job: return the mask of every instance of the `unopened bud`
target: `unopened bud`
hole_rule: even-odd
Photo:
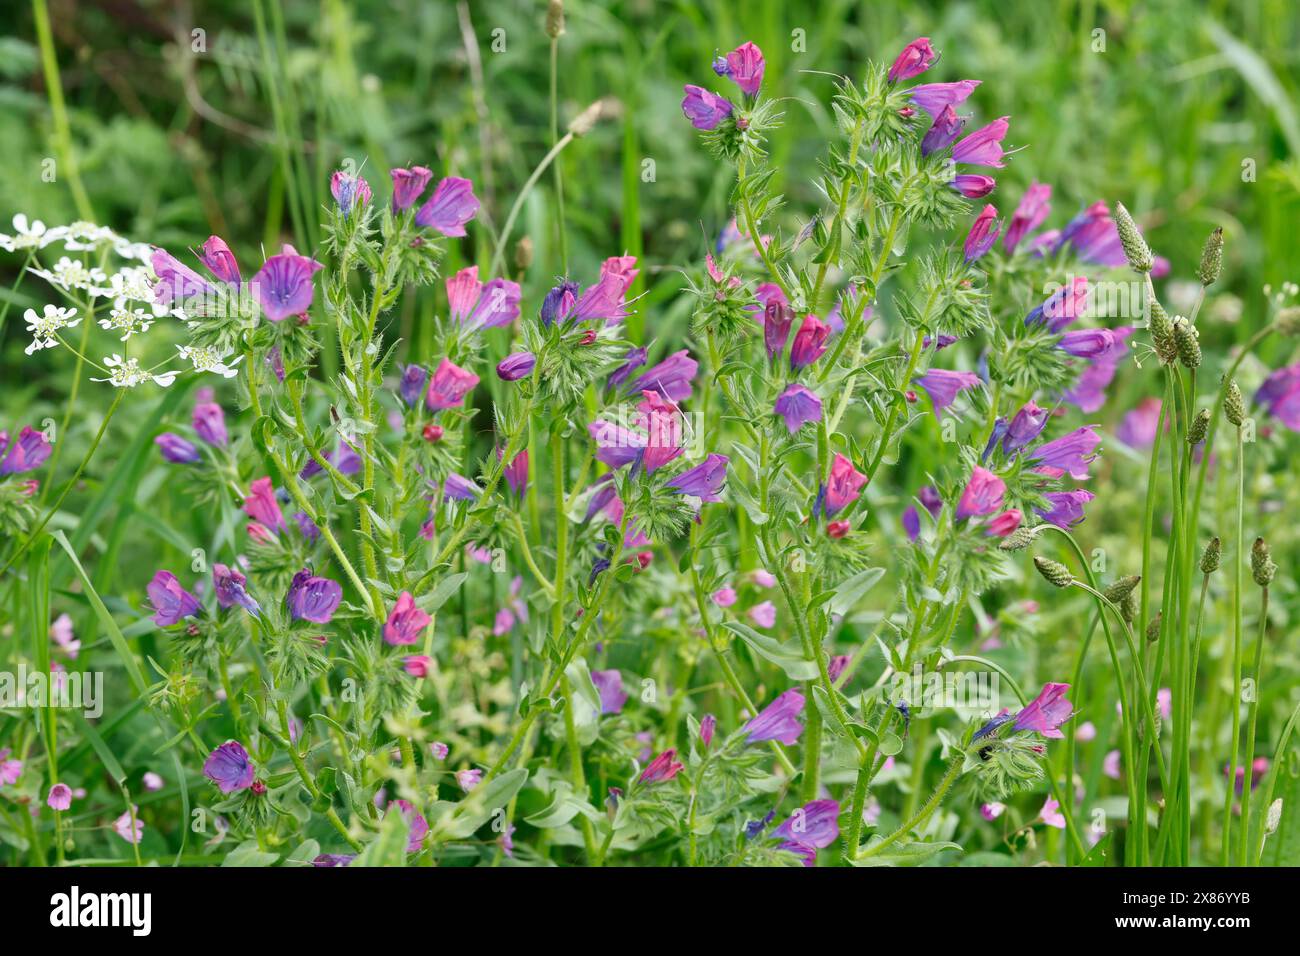
[[[1198,445],[1206,440],[1210,418],[1210,413],[1208,409],[1201,409],[1188,427],[1187,442],[1192,445]]]
[[[1036,538],[1036,531],[1034,527],[1022,525],[1000,542],[999,546],[1000,550],[1009,551],[1018,551],[1030,546]]]
[[[1146,631],[1146,640],[1151,643],[1158,641],[1161,635],[1162,621],[1162,612],[1157,612],[1148,625]]]
[[[1224,410],[1225,416],[1230,423],[1238,427],[1242,426],[1246,416],[1246,409],[1242,394],[1236,382],[1229,380],[1227,387],[1224,402]]]
[[[1184,317],[1175,317],[1173,321],[1174,336],[1178,356],[1184,366],[1189,369],[1195,369],[1201,364],[1202,356],[1197,330]]]
[[[1292,306],[1279,310],[1275,320],[1275,325],[1279,333],[1293,337],[1300,336],[1300,306]]]
[[[1198,270],[1198,276],[1203,286],[1210,286],[1218,279],[1221,271],[1224,241],[1222,227],[1213,230],[1206,242]]]
[[[517,269],[522,272],[527,270],[532,263],[534,255],[534,245],[530,236],[524,236],[518,240],[515,247],[514,254],[514,261]]]
[[[1200,563],[1200,569],[1203,574],[1209,575],[1220,567],[1222,547],[1220,538],[1215,535],[1207,545],[1203,553]]]
[[[1118,604],[1124,600],[1128,595],[1132,593],[1141,580],[1140,575],[1128,575],[1118,579],[1106,588],[1103,593],[1106,598],[1113,603]]]
[[[557,38],[565,32],[565,25],[563,0],[550,0],[547,11],[545,30],[548,36],[553,39]]]
[[[1070,586],[1074,581],[1068,568],[1059,562],[1047,558],[1040,555],[1034,558],[1035,567],[1045,579],[1055,587],[1062,588]]]
[[[1261,587],[1268,587],[1271,583],[1277,569],[1271,558],[1270,549],[1262,537],[1257,537],[1251,550],[1251,560],[1252,576],[1256,584]]]
[[[1164,308],[1154,298],[1150,298],[1148,303],[1149,317],[1149,327],[1153,346],[1161,362],[1165,364],[1172,364],[1177,357],[1177,350],[1173,324]]]
[[[1117,203],[1114,218],[1123,250],[1129,264],[1135,271],[1146,273],[1152,270],[1154,261],[1151,251],[1127,209],[1121,203]]]

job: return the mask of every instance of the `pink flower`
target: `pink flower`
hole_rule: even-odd
[[[1059,829],[1064,829],[1066,825],[1066,821],[1064,815],[1059,812],[1060,803],[1049,796],[1040,812],[1039,819],[1048,826]]]
[[[449,753],[449,748],[444,742],[433,742],[430,746],[430,751],[433,758],[440,761],[445,760]]]
[[[144,774],[142,780],[143,785],[146,790],[151,792],[155,792],[163,789],[165,782],[163,778],[155,772],[150,771]]]
[[[987,821],[992,821],[998,818],[1006,809],[1005,804],[998,802],[983,803],[980,808],[981,816]]]
[[[1077,725],[1075,732],[1075,739],[1080,742],[1088,742],[1096,738],[1097,732],[1095,725],[1090,720]]]
[[[747,42],[726,55],[727,75],[749,96],[757,95],[764,75],[765,63],[761,50],[751,42]]]
[[[386,810],[386,815],[392,812],[395,806],[408,825],[408,836],[407,853],[415,853],[420,850],[425,837],[430,829],[426,819],[420,814],[410,802],[399,798],[389,804]]]
[[[986,536],[1006,537],[1016,530],[1020,526],[1023,517],[1021,512],[1017,509],[1010,509],[998,515],[990,521],[986,530]]]
[[[1105,756],[1103,762],[1103,772],[1109,778],[1117,780],[1121,779],[1121,752],[1117,749],[1108,752]]]
[[[11,749],[7,748],[0,749],[0,785],[14,785],[22,775],[23,765],[22,760],[10,758]]]
[[[966,262],[972,262],[980,258],[989,251],[996,241],[1000,231],[996,224],[997,208],[991,204],[987,204],[976,218],[969,233],[964,245],[964,253]]]
[[[751,576],[755,584],[766,588],[770,588],[776,585],[777,581],[774,575],[763,569],[753,571]]]
[[[263,526],[277,533],[286,529],[286,523],[278,502],[270,477],[262,477],[251,482],[249,495],[244,499],[243,511]]]
[[[888,82],[895,83],[910,79],[926,71],[937,60],[928,37],[919,37],[906,45],[898,55],[888,73]]]
[[[1133,410],[1127,412],[1115,432],[1116,439],[1134,449],[1143,449],[1151,447],[1154,442],[1158,428],[1162,404],[1160,398],[1148,397],[1141,400]]]
[[[429,615],[417,607],[411,594],[404,590],[399,596],[383,627],[383,635],[386,642],[393,645],[408,645],[416,643],[422,631],[427,627],[431,620]]]
[[[55,783],[50,789],[47,798],[47,805],[51,808],[57,811],[65,811],[70,808],[72,797],[72,791],[68,786],[62,783]]]
[[[403,658],[403,667],[407,674],[422,680],[427,676],[432,665],[432,659],[424,655],[411,655]]]
[[[430,410],[436,411],[463,405],[465,397],[479,382],[479,376],[452,363],[448,358],[444,357],[431,378],[426,397],[426,404]]]
[[[836,453],[831,466],[829,480],[821,490],[820,497],[821,508],[827,516],[833,516],[858,499],[861,489],[867,482],[867,476],[857,471],[850,459],[840,453]],[[815,505],[814,514],[819,510]]]
[[[955,514],[955,520],[960,521],[973,516],[993,514],[1001,507],[1006,489],[1005,483],[991,472],[980,466],[975,466],[964,490]]]
[[[638,779],[641,783],[656,783],[670,780],[678,773],[684,769],[684,765],[676,760],[676,749],[669,749],[664,751],[648,764]]]
[[[1059,739],[1065,736],[1059,729],[1059,725],[1070,719],[1073,713],[1072,705],[1064,696],[1070,685],[1061,683],[1047,683],[1036,698],[1023,708],[1015,717],[1014,730],[1034,730],[1045,737]]]
[[[127,842],[133,844],[137,844],[141,841],[144,827],[144,823],[138,818],[138,807],[133,805],[130,811],[125,812],[115,820],[112,826],[117,835]]]
[[[71,618],[67,613],[61,613],[50,626],[50,637],[69,657],[75,659],[78,655],[81,642],[75,639]]]
[[[482,779],[483,770],[474,768],[456,771],[455,776],[456,782],[463,792],[467,793],[474,789]]]
[[[757,626],[767,629],[771,628],[775,625],[776,615],[776,609],[772,602],[765,601],[748,609],[748,615]]]
[[[733,606],[737,600],[737,595],[735,590],[729,586],[717,590],[710,596],[715,605],[721,608],[725,608]]]

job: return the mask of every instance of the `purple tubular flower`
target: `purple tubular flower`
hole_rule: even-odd
[[[529,475],[529,454],[527,449],[522,449],[504,469],[504,476],[508,486],[513,493],[521,496],[526,492]]]
[[[0,475],[16,474],[36,470],[50,457],[52,450],[51,444],[43,433],[24,425],[15,441],[8,442],[4,433],[0,431]]]
[[[346,867],[356,858],[356,854],[321,854],[313,859],[312,866],[316,868],[325,868]]]
[[[197,447],[182,437],[173,433],[162,433],[155,438],[155,442],[161,450],[163,457],[171,463],[184,464],[195,464],[203,460]]]
[[[1009,117],[1003,116],[966,136],[954,145],[952,157],[956,163],[985,166],[993,168],[1001,168],[1005,165],[1002,161],[1003,153],[1001,142],[1008,132]]]
[[[213,235],[204,242],[201,248],[200,259],[208,270],[221,282],[238,285],[242,279],[236,259],[226,243],[220,237]]]
[[[747,42],[726,55],[727,76],[737,83],[745,94],[752,96],[756,95],[761,85],[765,68],[765,62],[761,50],[751,42]]]
[[[977,217],[972,226],[964,245],[964,253],[966,262],[970,263],[980,258],[987,253],[997,240],[1000,230],[996,226],[997,208],[991,204],[987,204]]]
[[[1079,275],[1069,285],[1058,288],[1041,304],[1033,309],[1024,320],[1026,327],[1045,323],[1050,332],[1059,333],[1063,331],[1087,310],[1089,295],[1089,288],[1087,278]]]
[[[305,511],[297,511],[292,516],[300,531],[304,538],[311,542],[317,541],[320,535],[320,529]]]
[[[980,458],[981,463],[986,462],[992,452],[1004,438],[1009,429],[1010,424],[1006,418],[1000,416],[995,421],[988,440]]]
[[[456,365],[445,356],[430,380],[426,400],[429,410],[437,411],[462,405],[466,396],[479,382],[479,376]]]
[[[981,198],[992,192],[996,185],[996,181],[992,177],[981,174],[957,174],[950,185],[963,196],[967,198]]]
[[[536,361],[536,356],[530,352],[525,351],[510,354],[497,365],[496,370],[499,378],[504,381],[516,381],[532,374]]]
[[[857,471],[850,459],[840,453],[836,453],[831,465],[829,478],[826,484],[819,489],[818,504],[827,517],[831,517],[858,499],[860,490],[868,480],[866,475]],[[819,510],[815,506],[814,514]]]
[[[557,321],[565,321],[572,312],[574,308],[579,287],[577,282],[566,281],[552,288],[547,294],[539,311],[539,316],[544,326],[548,327]]]
[[[674,353],[639,376],[629,387],[629,392],[636,393],[648,390],[656,391],[668,401],[681,402],[690,398],[692,391],[692,381],[698,370],[698,362],[692,358],[686,349]]]
[[[1065,331],[1058,343],[1058,347],[1075,357],[1092,358],[1112,350],[1114,344],[1114,334],[1108,329],[1084,329]]]
[[[415,203],[424,191],[432,177],[432,171],[422,166],[414,166],[409,169],[397,168],[390,170],[393,183],[392,205],[395,212],[403,211]]]
[[[196,404],[192,412],[191,424],[200,439],[211,445],[224,448],[228,442],[228,433],[226,428],[223,409],[219,405],[213,402],[202,402]]]
[[[1152,447],[1158,430],[1162,403],[1159,398],[1148,397],[1141,400],[1135,408],[1127,413],[1115,432],[1116,439],[1134,449],[1142,449]]]
[[[827,676],[832,684],[837,684],[840,677],[848,667],[851,659],[850,655],[835,655],[828,660],[827,669]]]
[[[792,435],[806,423],[822,420],[822,402],[815,392],[799,384],[791,384],[776,400],[774,408],[775,413],[783,417],[787,428]]]
[[[889,83],[895,83],[910,79],[926,71],[936,61],[936,55],[931,47],[929,37],[919,37],[908,44],[901,50],[888,73]]]
[[[774,295],[767,300],[763,314],[764,343],[770,359],[775,360],[785,348],[793,321],[793,312],[783,295]]]
[[[963,80],[954,82],[917,85],[910,89],[911,104],[923,110],[933,118],[937,118],[944,108],[963,103],[982,82],[978,80]]]
[[[797,719],[804,709],[805,701],[803,694],[797,687],[781,694],[759,713],[749,720],[741,729],[746,735],[746,743],[755,743],[776,740],[787,745],[796,743],[803,729],[803,725]]]
[[[1036,698],[1023,708],[1015,717],[1014,730],[1030,730],[1040,733],[1043,737],[1059,739],[1065,737],[1058,727],[1073,715],[1072,705],[1064,696],[1071,685],[1062,683],[1046,683]]]
[[[633,347],[625,354],[623,362],[612,372],[606,377],[605,388],[606,392],[616,389],[624,385],[639,368],[643,367],[648,359],[648,350],[643,347]]]
[[[431,621],[430,615],[416,606],[413,596],[407,591],[403,591],[399,596],[383,627],[383,636],[386,643],[396,646],[415,644],[423,631]]]
[[[670,780],[679,772],[684,769],[684,765],[676,760],[676,750],[671,748],[664,751],[649,763],[638,779],[641,783],[655,783]]]
[[[979,385],[981,380],[976,373],[936,369],[931,369],[923,375],[914,378],[913,382],[923,388],[930,397],[935,417],[939,418],[943,410],[951,405],[960,391]]]
[[[250,517],[275,532],[281,532],[286,526],[270,477],[255,479],[250,485],[250,492],[243,502],[243,509]]]
[[[415,853],[419,851],[429,830],[429,825],[425,817],[417,811],[409,801],[400,798],[395,800],[386,808],[385,815],[396,809],[406,821],[408,828],[408,834],[407,853]]]
[[[339,583],[330,579],[314,576],[309,568],[295,573],[286,596],[286,601],[292,620],[304,620],[321,624],[328,623],[341,602],[342,589]]]
[[[163,627],[174,625],[184,618],[197,615],[202,608],[198,598],[183,588],[173,574],[165,570],[158,570],[146,588],[154,612],[153,619],[156,625]]]
[[[599,280],[581,293],[567,317],[572,320],[579,322],[591,319],[604,319],[607,324],[614,324],[626,317],[626,292],[640,272],[635,268],[636,256],[616,256],[605,259],[601,266]]]
[[[945,106],[935,118],[930,128],[926,133],[921,142],[921,151],[923,156],[928,156],[935,152],[946,148],[954,142],[963,130],[965,123],[964,118],[959,118],[951,106]]]
[[[1096,496],[1090,491],[1080,489],[1067,492],[1048,492],[1044,496],[1050,504],[1050,509],[1035,509],[1036,513],[1045,521],[1061,528],[1068,529],[1084,520],[1084,505]]]
[[[218,746],[212,751],[204,763],[203,770],[204,775],[217,784],[219,789],[224,795],[246,789],[254,784],[255,772],[247,751],[239,742],[232,740]]]
[[[1101,437],[1096,430],[1096,426],[1082,426],[1067,435],[1039,446],[1027,455],[1028,461],[1040,470],[1052,469],[1054,474],[1067,473],[1078,481],[1088,478],[1088,466],[1097,456],[1091,453],[1101,441]]]
[[[358,208],[368,205],[372,197],[370,186],[365,179],[350,173],[339,170],[332,174],[330,184],[331,193],[342,216],[346,219],[354,206]]]
[[[716,717],[712,714],[707,714],[700,720],[699,733],[699,737],[703,747],[707,749],[710,747],[716,731]]]
[[[213,294],[213,287],[195,271],[184,265],[163,249],[155,246],[151,259],[151,265],[159,281],[154,285],[155,301],[162,303]]]
[[[480,490],[472,481],[457,473],[450,473],[443,483],[443,500],[475,501],[480,494]]]
[[[771,834],[772,838],[783,841],[782,849],[791,849],[804,855],[800,850],[813,850],[830,846],[839,836],[838,818],[840,813],[839,802],[829,799],[820,799],[808,803],[796,811]],[[794,849],[783,844],[795,844],[801,849]],[[812,865],[806,858],[805,865]]]
[[[792,370],[797,371],[813,363],[825,353],[831,328],[814,315],[810,314],[805,316],[803,321],[795,335],[790,351],[790,366]]]
[[[1005,483],[991,472],[980,466],[975,466],[964,490],[955,513],[955,521],[961,521],[971,517],[992,514],[1001,508],[1006,488]]]
[[[1051,185],[1034,182],[1026,191],[1012,216],[1003,237],[1003,247],[1008,254],[1013,253],[1025,236],[1039,227],[1050,213],[1050,200],[1052,189]]]
[[[595,420],[589,424],[588,429],[590,435],[597,445],[596,459],[613,468],[618,468],[631,463],[636,460],[646,445],[646,438],[642,435],[605,420]]]
[[[937,517],[941,510],[943,502],[935,489],[930,486],[924,486],[918,492],[916,497],[926,509],[932,517]],[[915,540],[920,534],[920,515],[914,505],[907,508],[902,517],[902,522],[910,540]]]
[[[1098,410],[1105,402],[1105,389],[1114,378],[1119,363],[1127,352],[1127,340],[1133,332],[1132,327],[1118,327],[1111,330],[1115,338],[1115,344],[1111,350],[1092,359],[1086,369],[1082,372],[1073,388],[1061,396],[1063,400],[1076,405],[1083,411],[1090,413]]]
[[[225,608],[240,606],[256,617],[260,617],[260,606],[256,600],[249,595],[245,588],[246,578],[239,570],[220,563],[213,563],[214,588],[220,607]]]
[[[427,370],[422,366],[415,364],[405,366],[399,386],[399,394],[403,402],[409,407],[414,407],[421,399],[428,376]]]
[[[710,131],[715,129],[732,114],[734,107],[728,100],[698,86],[686,84],[684,88],[685,95],[681,102],[682,112],[696,129],[703,131]]]
[[[464,225],[476,216],[480,203],[473,191],[473,184],[471,180],[455,177],[448,177],[439,182],[430,198],[419,210],[415,218],[416,225],[430,227],[449,237],[462,237],[466,235]]]
[[[679,474],[667,482],[666,486],[679,494],[694,496],[704,501],[715,502],[720,500],[720,493],[725,483],[729,457],[718,454],[709,454],[702,463]]]
[[[499,277],[491,280],[484,286],[473,309],[465,323],[468,328],[495,328],[507,326],[514,322],[520,315],[521,290],[519,284]]]
[[[313,275],[324,266],[313,259],[297,254],[293,247],[286,245],[280,254],[268,258],[251,282],[264,313],[271,322],[278,322],[293,315],[305,315],[310,308],[314,296]]]
[[[1043,429],[1050,414],[1048,410],[1041,408],[1031,400],[1023,405],[1012,419],[1002,440],[1002,450],[1005,455],[1011,456],[1037,437]]]
[[[623,688],[620,672],[615,669],[601,671],[592,671],[590,675],[593,683],[597,689],[600,701],[600,711],[601,715],[620,713],[628,698],[628,694]]]

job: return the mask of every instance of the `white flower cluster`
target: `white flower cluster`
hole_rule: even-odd
[[[24,350],[29,356],[38,350],[55,347],[58,343],[53,337],[59,330],[77,326],[81,321],[75,308],[69,309],[48,304],[43,307],[43,314],[38,316],[34,309],[27,309],[24,316],[28,324],[28,331],[33,335],[33,342]]]

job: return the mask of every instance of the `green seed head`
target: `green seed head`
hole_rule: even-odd
[[[1268,587],[1273,580],[1277,567],[1271,559],[1270,549],[1262,537],[1257,537],[1251,550],[1251,560],[1252,576],[1256,584],[1262,587]]]
[[[1126,622],[1131,625],[1136,618],[1138,613],[1138,603],[1136,591],[1130,591],[1122,600],[1119,605],[1121,615]]]
[[[1123,250],[1130,266],[1136,271],[1144,273],[1150,272],[1154,264],[1154,260],[1151,251],[1127,209],[1121,203],[1117,203],[1114,217]]]
[[[1210,413],[1208,409],[1201,409],[1188,427],[1187,442],[1192,445],[1197,445],[1206,440],[1210,418]]]
[[[1213,284],[1219,277],[1222,266],[1222,257],[1224,241],[1222,228],[1215,228],[1208,238],[1204,247],[1198,271],[1198,276],[1202,285],[1207,287]]]
[[[1153,297],[1148,301],[1149,317],[1149,327],[1153,346],[1161,363],[1170,364],[1177,358],[1177,349],[1173,325],[1167,313],[1157,300]]]
[[[1222,546],[1220,538],[1215,535],[1207,545],[1203,553],[1200,563],[1200,569],[1203,574],[1209,575],[1220,567]]]
[[[1140,575],[1128,575],[1118,579],[1107,587],[1103,593],[1106,598],[1113,603],[1120,604],[1126,597],[1132,593],[1141,580]]]
[[[1184,317],[1174,317],[1173,326],[1176,348],[1178,356],[1184,366],[1189,369],[1195,369],[1201,364],[1202,356],[1197,330]]]
[[[1067,567],[1059,562],[1040,556],[1035,556],[1034,561],[1035,566],[1042,576],[1055,587],[1062,588],[1068,587],[1073,583],[1073,579]]]
[[[1157,612],[1148,625],[1146,631],[1146,638],[1148,642],[1153,643],[1159,640],[1161,634],[1162,622],[1162,612]]]
[[[1030,546],[1036,538],[1036,528],[1023,525],[1009,535],[1004,538],[999,545],[1000,550],[1009,551],[1018,551]]]
[[[557,38],[565,32],[564,8],[563,0],[550,0],[548,5],[545,28],[547,35],[553,39]]]
[[[1241,427],[1246,417],[1246,410],[1244,400],[1236,381],[1228,381],[1224,402],[1224,410],[1225,416],[1229,422],[1237,427]]]

